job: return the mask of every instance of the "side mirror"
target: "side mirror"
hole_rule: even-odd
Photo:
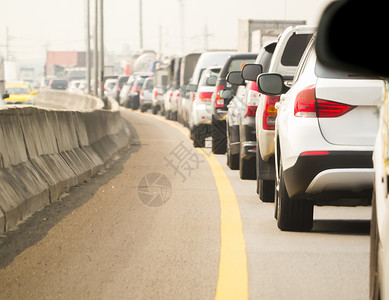
[[[348,0],[346,1],[335,1],[329,4],[323,13],[319,24],[316,41],[316,49],[318,60],[324,65],[331,68],[342,70],[347,72],[364,73],[389,78],[389,57],[387,51],[387,47],[378,46],[377,42],[382,40],[387,34],[387,3],[380,1],[376,3],[368,3],[364,1],[356,1]],[[368,40],[364,41],[365,33],[368,33]]]
[[[6,99],[10,97],[11,96],[7,93],[6,93],[4,94],[3,95],[3,99]]]
[[[242,76],[244,80],[255,81],[256,81],[259,74],[263,73],[263,69],[262,65],[258,64],[247,64],[243,67],[242,72]]]
[[[218,92],[219,97],[223,99],[231,99],[233,98],[233,94],[231,89],[223,89]]]
[[[242,78],[241,71],[232,71],[234,72],[230,72],[227,76],[227,81],[232,84],[239,85],[243,85],[245,84],[245,80]]]
[[[209,86],[214,86],[216,85],[217,77],[215,76],[209,76],[206,81],[206,85]]]
[[[187,84],[186,92],[196,92],[197,90],[198,85],[196,84],[189,84],[188,86]]]
[[[281,74],[271,73],[263,73],[258,76],[257,80],[257,84],[259,92],[264,94],[267,95],[275,96],[284,93],[285,89],[287,88],[284,83],[284,79]]]

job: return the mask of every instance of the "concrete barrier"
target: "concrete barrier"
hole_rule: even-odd
[[[49,107],[56,107],[57,102],[69,108],[44,108],[29,106],[17,106],[0,109],[0,175],[0,232],[6,231],[16,226],[21,221],[36,211],[55,201],[72,186],[81,183],[98,172],[103,165],[119,150],[128,144],[129,138],[127,132],[123,126],[117,104],[113,102],[109,103],[110,110],[103,110],[104,103],[99,99],[89,96],[75,95],[62,92],[47,91],[37,96],[40,103],[45,103]]]

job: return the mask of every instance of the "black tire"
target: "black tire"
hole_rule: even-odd
[[[153,106],[152,109],[152,114],[156,115],[157,114],[159,109],[158,108],[157,106]]]
[[[140,106],[139,99],[140,98],[134,98],[132,99],[131,108],[134,110],[138,110]]]
[[[225,154],[227,149],[226,127],[226,122],[217,120],[212,116],[211,134],[212,136],[212,152],[215,154]]]
[[[258,142],[257,141],[256,154],[256,166],[257,188],[257,194],[259,195],[259,199],[263,202],[274,202],[275,196],[274,192],[275,190],[275,181],[273,180],[264,180],[259,178],[259,176],[260,164],[262,159],[260,155],[259,146]]]
[[[147,111],[147,107],[145,106],[140,106],[140,110],[142,113]]]
[[[239,170],[240,178],[246,180],[246,179],[250,180],[252,179],[256,179],[256,169],[255,162],[256,158],[254,157],[253,157],[249,159],[243,159],[241,155],[240,154],[239,161]]]
[[[280,171],[278,187],[277,212],[277,225],[280,230],[285,231],[311,231],[313,224],[313,204],[310,200],[296,199],[290,199],[287,192],[284,181],[283,170],[281,162],[280,163]]]
[[[206,128],[203,126],[194,126],[191,131],[191,139],[192,137],[194,147],[205,147]]]
[[[375,191],[373,191],[372,204],[372,215],[370,229],[370,279],[369,277],[370,285],[370,299],[375,300],[381,299],[380,290],[379,275],[378,256],[378,252],[379,236],[377,222],[376,199]]]
[[[269,202],[274,202],[274,198],[275,182],[274,180],[265,180],[257,179],[259,182],[259,198],[262,202],[266,202],[271,203]]]
[[[227,166],[232,170],[239,170],[239,154],[231,154],[230,146],[229,131],[227,127]],[[229,124],[226,124],[226,128],[228,125]]]

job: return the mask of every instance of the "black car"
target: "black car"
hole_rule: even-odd
[[[66,90],[68,85],[68,81],[65,79],[52,79],[49,83],[50,90],[51,89],[62,90]]]
[[[231,86],[226,79],[228,74],[233,71],[240,71],[242,66],[247,63],[253,63],[258,55],[254,53],[241,53],[239,54],[234,54],[229,57],[225,63],[218,77],[216,85],[216,90],[212,97],[212,123],[211,127],[212,143],[212,149],[213,153],[218,154],[222,154],[226,153],[227,138],[226,137],[226,117],[229,101],[228,99],[224,99],[219,96],[220,89],[221,90]]]
[[[227,115],[232,116],[226,126],[227,131],[226,133],[228,142],[227,149],[227,164],[232,169],[239,169],[241,179],[256,179],[256,133],[255,118],[259,97],[258,89],[256,83],[252,81],[248,81],[245,87],[245,91],[242,91],[236,94],[228,108]],[[268,72],[272,56],[276,46],[276,42],[272,42],[262,48],[255,61],[255,64],[261,65],[261,72]]]

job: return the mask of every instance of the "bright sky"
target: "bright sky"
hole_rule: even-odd
[[[17,58],[20,62],[43,61],[45,56],[45,50],[85,50],[85,0],[0,0],[0,54],[5,55],[6,33],[6,27],[10,35],[9,44],[10,54]],[[203,37],[206,26],[209,36],[209,48],[232,49],[237,47],[238,19],[275,19],[306,20],[309,25],[316,25],[323,9],[332,0],[183,0],[184,4],[185,32],[185,50],[188,52],[201,49],[205,43]],[[179,0],[143,0],[143,29],[144,49],[151,49],[158,50],[160,45],[159,32],[161,31],[163,54],[180,54],[181,46],[180,11]],[[113,53],[120,53],[125,49],[129,49],[133,52],[139,49],[139,0],[105,0],[104,5],[105,43],[107,51]],[[96,0],[90,0],[92,9]],[[93,17],[90,29],[93,33]]]

